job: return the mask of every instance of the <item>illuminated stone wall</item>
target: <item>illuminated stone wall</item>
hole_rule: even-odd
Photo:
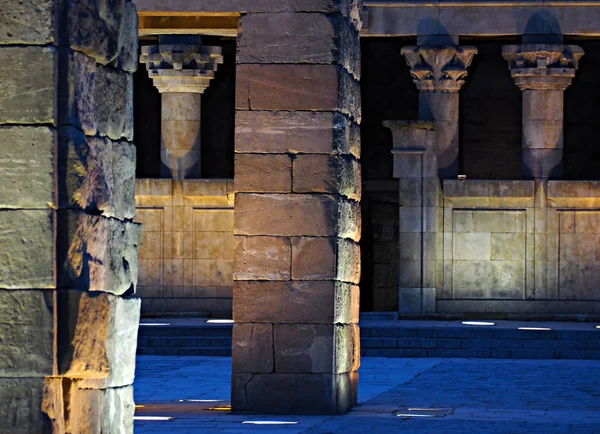
[[[12,433],[55,432],[133,432],[133,382],[140,301],[135,295],[140,226],[134,223],[135,148],[132,142],[132,74],[137,66],[137,18],[134,4],[125,0],[108,9],[104,3],[92,0],[72,2],[0,0],[0,121],[0,239],[0,395],[0,431]]]
[[[142,238],[139,255],[138,295],[142,298],[142,314],[148,315],[171,314],[187,314],[197,316],[231,317],[233,275],[232,270],[234,249],[233,228],[233,181],[204,179],[177,181],[169,179],[138,179],[136,185],[136,221],[142,224]]]

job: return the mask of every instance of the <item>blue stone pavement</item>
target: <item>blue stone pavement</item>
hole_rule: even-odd
[[[363,358],[360,370],[359,406],[344,416],[263,416],[233,415],[227,411],[208,411],[208,407],[229,404],[231,358],[198,357],[138,356],[135,385],[135,402],[145,406],[136,410],[136,416],[173,416],[171,421],[135,421],[135,432],[152,434],[211,433],[367,433],[509,433],[600,433],[600,361],[577,360],[424,359],[410,359]],[[243,421],[274,421],[299,422],[293,425],[248,425]],[[211,400],[216,402],[179,402],[186,399]],[[414,416],[398,418],[397,412]]]

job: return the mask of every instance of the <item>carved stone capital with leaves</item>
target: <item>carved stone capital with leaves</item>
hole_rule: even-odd
[[[422,92],[458,92],[464,83],[467,73],[467,69],[470,65],[475,54],[477,54],[477,48],[470,46],[408,46],[402,48],[401,54],[405,56],[407,63],[411,68],[410,72],[417,87]]]

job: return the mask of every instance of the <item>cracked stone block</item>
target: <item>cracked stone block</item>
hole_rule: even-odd
[[[35,376],[51,375],[53,362],[53,304],[52,291],[32,290],[0,290],[0,338],[1,347],[0,356],[0,377]]]
[[[67,21],[65,25],[69,43],[71,47],[93,58],[99,63],[103,65],[111,64],[128,72],[135,72],[138,61],[137,13],[134,5],[131,1],[125,0],[116,3],[109,0],[83,0],[85,1],[69,2],[65,4]]]
[[[283,373],[261,374],[252,374],[236,373],[232,374],[232,411],[265,414],[339,414],[347,412],[357,401],[358,372],[351,372],[337,375],[327,374],[293,374]]]
[[[47,288],[55,287],[53,239],[54,235],[54,212],[47,210],[0,210],[0,233],[2,233],[2,243],[0,243],[0,288],[14,289]]]
[[[55,202],[54,192],[55,160],[54,153],[56,138],[55,130],[44,126],[36,127],[15,127],[0,127],[0,206],[4,208],[38,208],[47,209],[49,205]]]
[[[137,345],[137,336],[140,313],[141,300],[135,297],[125,298],[106,293],[98,294],[75,291],[59,291],[59,314],[66,313],[59,317],[59,329],[64,336],[69,336],[66,343],[59,346],[60,370],[66,377],[79,378],[81,387],[93,388],[122,387],[133,383],[135,366],[135,356]]]
[[[100,291],[112,293],[118,295],[135,293],[138,274],[138,248],[141,237],[141,224],[70,211],[59,213],[59,228],[65,235],[67,245],[61,253],[66,257],[60,257],[58,262],[60,267],[59,277],[60,287],[94,291]]]
[[[232,372],[261,373],[268,373],[273,372],[274,364],[273,324],[265,324],[239,323],[234,325],[232,339]]]
[[[294,237],[292,240],[292,280],[329,280],[335,278],[336,260],[336,238],[332,237]]]
[[[55,79],[53,72],[56,54],[54,47],[40,47],[6,46],[0,48],[0,98],[0,123],[51,124],[55,124],[55,115],[54,108],[56,104]]]
[[[85,136],[80,130],[73,128],[62,128],[60,132],[60,150],[65,163],[60,166],[59,171],[61,178],[65,179],[64,185],[59,194],[61,208],[77,208],[93,213],[100,211],[104,216],[122,219],[132,219],[135,213],[135,184],[136,150],[134,145],[125,141],[115,141],[105,138]]]
[[[97,134],[116,140],[124,138],[130,142],[133,138],[133,75],[120,70],[98,64],[94,59],[79,52],[71,52],[68,57],[67,66],[63,69],[62,86],[64,86],[60,107],[61,123],[75,126],[91,136]]]

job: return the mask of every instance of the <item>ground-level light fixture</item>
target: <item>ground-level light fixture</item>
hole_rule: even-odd
[[[232,324],[235,322],[231,319],[209,319],[205,322],[207,323],[220,324]]]
[[[261,425],[293,425],[298,424],[298,422],[288,421],[243,421],[242,424]]]
[[[462,323],[463,325],[480,326],[494,326],[495,324],[494,322],[478,321],[463,321]]]
[[[143,421],[169,421],[173,419],[173,417],[169,416],[134,416],[134,420]]]
[[[172,324],[168,323],[141,323],[138,325],[143,326],[169,326]]]
[[[543,327],[518,327],[518,330],[522,330],[537,331],[549,331],[553,330],[551,328]]]
[[[179,402],[193,402],[208,403],[225,402],[225,400],[209,399],[180,399]]]

